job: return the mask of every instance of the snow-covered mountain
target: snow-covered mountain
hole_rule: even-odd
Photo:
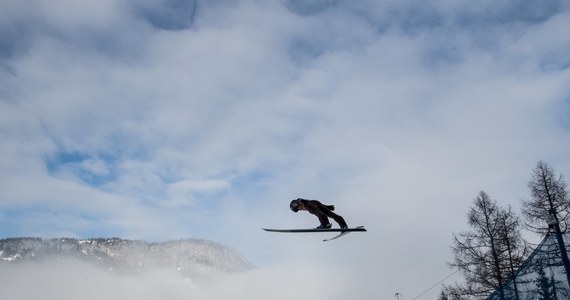
[[[160,267],[171,268],[183,273],[199,270],[211,270],[227,272],[236,272],[248,270],[253,267],[245,258],[233,249],[211,241],[199,239],[186,239],[155,243],[149,243],[144,241],[115,238],[82,239],[66,238],[49,239],[33,238],[9,238],[0,240],[0,263],[15,263],[23,261],[33,261],[72,258],[90,262],[113,271],[124,272],[136,272],[151,268]]]

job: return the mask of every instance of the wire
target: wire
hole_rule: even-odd
[[[461,270],[459,269],[455,270],[455,271],[444,278],[427,289],[411,300],[415,300],[418,299],[431,290],[449,278],[454,275]]]

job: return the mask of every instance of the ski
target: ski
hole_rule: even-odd
[[[323,242],[325,242],[337,239],[345,235],[350,233],[352,231],[345,231],[347,232],[342,232],[339,234],[333,237],[328,239],[324,239]]]
[[[315,228],[311,229],[277,229],[261,228],[264,230],[270,232],[292,233],[299,233],[320,232],[353,232],[357,231],[362,232],[368,231],[363,227],[365,226],[357,226],[359,227],[342,229],[340,228],[318,229]]]
[[[333,240],[341,237],[349,233],[354,232],[366,232],[367,230],[362,226],[357,226],[359,227],[342,229],[341,228],[319,229],[275,229],[261,228],[264,230],[269,232],[292,233],[299,233],[320,232],[340,232],[339,234],[331,238],[322,240],[325,242]]]

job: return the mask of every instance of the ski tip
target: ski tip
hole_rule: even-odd
[[[368,230],[363,226],[356,226],[358,227],[348,228],[346,230],[342,230],[342,229],[339,231],[344,232],[357,231],[361,232],[365,232]]]

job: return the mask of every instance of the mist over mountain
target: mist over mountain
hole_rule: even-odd
[[[221,300],[230,299],[241,300],[264,299],[286,300],[293,299],[339,299],[334,297],[340,295],[345,298],[347,287],[347,276],[333,265],[320,265],[301,259],[271,266],[254,267],[238,252],[228,247],[208,240],[194,239],[175,240],[157,243],[116,238],[82,239],[64,238],[45,239],[36,238],[9,238],[0,240],[0,298],[14,300],[45,299],[72,300],[121,300],[126,299],[149,300],[163,299],[176,300]],[[310,278],[311,284],[292,288],[284,282],[284,278]]]
[[[226,246],[208,240],[196,239],[185,239],[154,243],[137,240],[114,238],[75,239],[71,238],[55,238],[51,239],[31,238],[25,238],[9,238],[0,240],[0,264],[15,263],[26,261],[60,260],[70,258],[77,259],[100,266],[112,271],[125,272],[139,272],[146,269],[157,268],[173,269],[183,274],[203,270],[210,270],[226,272],[239,272],[254,268],[245,258],[236,251]]]

